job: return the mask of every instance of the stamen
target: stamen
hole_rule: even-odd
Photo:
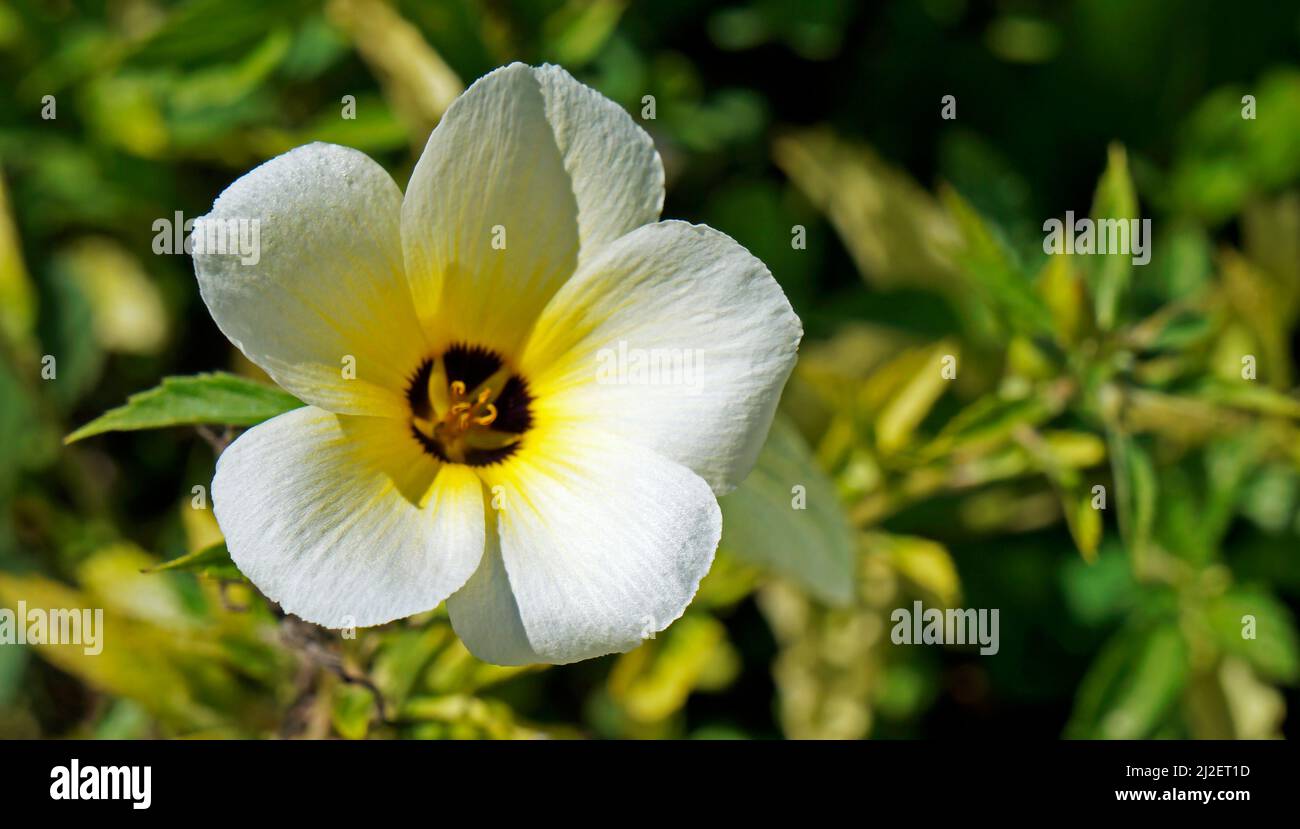
[[[480,383],[472,393],[481,402],[495,402],[497,397],[505,387],[512,374],[510,369],[503,366]]]
[[[474,419],[475,424],[482,426],[487,426],[493,423],[497,417],[497,410],[494,404],[489,403],[486,407],[486,414]]]
[[[414,383],[406,392],[411,406],[411,429],[416,439],[427,452],[445,462],[482,466],[502,461],[516,450],[531,422],[527,384],[496,355],[483,349],[454,346],[446,352],[428,361],[417,371]]]

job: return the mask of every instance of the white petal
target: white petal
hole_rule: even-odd
[[[478,79],[449,109],[433,132],[413,173],[402,209],[402,230],[408,274],[420,317],[428,329],[449,342],[469,342],[513,357],[540,310],[576,267],[578,244],[578,210],[570,180],[546,114],[546,102],[538,78],[529,67],[515,63]]]
[[[600,246],[640,226],[657,221],[664,201],[664,168],[651,138],[618,104],[576,80],[560,66],[546,65],[535,70],[546,99],[546,112],[571,179],[578,209],[580,260],[590,257]]]
[[[464,584],[478,566],[485,544],[483,485],[467,467],[437,464],[426,457],[403,423],[383,418],[341,416],[306,406],[272,419],[245,432],[220,456],[213,484],[214,511],[235,564],[264,594],[304,620],[330,627],[371,626],[431,609]]]
[[[499,537],[495,521],[490,521],[487,530],[487,545],[479,567],[465,585],[447,600],[447,608],[453,628],[469,650],[481,660],[498,665],[523,665],[547,662],[532,649],[502,560]]]
[[[504,463],[481,468],[480,474],[501,500],[497,515],[501,557],[485,555],[479,571],[447,604],[454,626],[472,652],[481,658],[503,664],[566,663],[631,649],[681,616],[711,564],[721,531],[720,509],[706,483],[689,470],[646,449],[589,430],[541,429],[530,432],[530,444]]]
[[[751,469],[767,434],[780,393],[795,361],[802,328],[783,293],[764,265],[736,242],[711,228],[670,221],[642,227],[606,246],[569,281],[546,308],[525,351],[521,367],[533,390],[538,418],[585,421],[649,448],[696,471],[719,495],[735,487]]]
[[[401,391],[428,349],[418,324],[404,275],[400,233],[401,192],[385,171],[361,152],[320,143],[300,147],[263,164],[229,186],[195,228],[216,227],[215,221],[237,221],[257,230],[257,257],[231,252],[195,252],[194,259],[201,295],[224,335],[284,388],[310,403],[341,413],[403,415],[406,411]],[[354,366],[354,379],[345,374]]]

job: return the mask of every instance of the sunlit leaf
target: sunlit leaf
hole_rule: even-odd
[[[160,428],[180,425],[219,424],[250,426],[301,406],[301,402],[284,391],[230,374],[218,373],[166,378],[160,386],[131,396],[125,405],[109,411],[69,435],[64,442],[70,443],[105,432]]]
[[[728,642],[725,627],[709,615],[687,614],[653,640],[620,657],[611,672],[608,682],[610,694],[628,716],[639,722],[650,723],[666,719],[681,709],[690,694],[698,689],[718,689],[730,683],[738,671],[738,656]]]
[[[243,579],[242,575],[234,564],[224,541],[176,558],[149,568],[146,572],[186,571],[213,578],[228,579]]]
[[[953,374],[945,376],[945,361],[951,361],[952,371],[956,371],[959,350],[954,343],[940,342],[934,346],[909,352],[893,361],[874,375],[868,384],[883,383],[892,386],[888,397],[881,405],[876,415],[874,426],[877,447],[884,453],[896,452],[912,441],[914,432],[946,389]]]
[[[961,586],[956,567],[948,550],[940,543],[921,537],[879,533],[869,533],[864,541],[867,551],[885,556],[897,571],[904,577],[936,599],[943,607],[954,606],[960,595]]]

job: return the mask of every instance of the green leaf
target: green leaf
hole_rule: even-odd
[[[363,686],[341,683],[335,687],[330,712],[332,725],[342,738],[352,740],[365,739],[376,711],[375,699],[373,694]]]
[[[1214,599],[1206,607],[1206,618],[1217,642],[1226,652],[1242,657],[1268,679],[1294,684],[1300,677],[1300,647],[1293,619],[1285,606],[1269,593],[1259,590],[1239,588]],[[1245,617],[1251,617],[1254,627],[1253,638],[1245,638]]]
[[[1253,81],[1248,88],[1220,87],[1204,98],[1176,131],[1177,143],[1169,179],[1169,202],[1212,226],[1222,224],[1260,193],[1278,189],[1293,181],[1300,168],[1300,148],[1294,138],[1300,127],[1300,73],[1290,67],[1273,71]],[[1242,118],[1242,92],[1255,95],[1260,119]]]
[[[56,255],[53,260],[50,275],[40,295],[40,305],[51,310],[48,314],[42,313],[38,319],[38,336],[45,352],[57,358],[51,366],[56,372],[57,382],[51,384],[48,394],[60,409],[67,410],[98,381],[104,361],[104,353],[94,334],[94,308],[88,295],[77,279],[67,255]]]
[[[264,41],[268,31],[280,25],[290,25],[296,20],[301,20],[309,5],[307,0],[290,0],[284,3],[270,5],[253,0],[194,0],[176,6],[149,35],[136,46],[128,59],[131,65],[141,67],[168,66],[174,70],[230,60],[248,53]]]
[[[992,449],[1007,442],[1018,428],[1037,426],[1049,420],[1054,413],[1040,396],[1009,398],[993,393],[984,396],[965,407],[948,422],[933,441],[922,450],[921,457],[930,460],[961,451],[970,452]]]
[[[57,453],[56,436],[41,416],[40,403],[36,391],[24,385],[4,357],[0,354],[0,434],[3,438],[0,442],[0,502],[4,502],[18,481],[20,473],[26,468],[37,468],[51,461]],[[0,554],[6,546],[0,531]],[[0,528],[5,525],[0,519]]]
[[[435,624],[422,628],[396,631],[386,637],[369,670],[370,677],[383,694],[385,700],[395,708],[399,708],[416,688],[433,657],[456,640],[449,626],[445,624]],[[458,690],[469,690],[467,671],[456,671],[450,684]],[[431,690],[442,691],[442,686]],[[481,664],[469,659],[477,666]]]
[[[219,372],[192,376],[166,378],[159,387],[131,396],[125,405],[112,410],[78,429],[64,439],[66,444],[105,432],[138,430],[183,425],[212,424],[251,426],[303,405],[298,399],[276,388],[230,374]]]
[[[1142,281],[1166,301],[1174,301],[1183,298],[1198,296],[1208,288],[1213,278],[1213,249],[1207,232],[1201,224],[1191,220],[1163,221],[1151,263],[1145,267]]]
[[[1072,616],[1087,626],[1097,626],[1118,620],[1139,601],[1139,589],[1120,543],[1117,539],[1107,538],[1101,543],[1096,560],[1090,563],[1080,558],[1071,560],[1061,572],[1061,589]]]
[[[1092,287],[1098,326],[1105,332],[1115,327],[1121,300],[1126,293],[1132,276],[1132,239],[1130,219],[1139,219],[1136,192],[1129,170],[1126,152],[1122,145],[1114,144],[1109,148],[1107,167],[1097,187],[1091,212],[1098,238],[1103,234],[1103,221],[1120,221],[1123,225],[1125,234],[1128,238],[1130,251],[1110,252],[1096,257],[1098,265],[1093,269]]]
[[[1081,686],[1065,737],[1075,739],[1137,739],[1152,736],[1171,712],[1187,684],[1189,675],[1189,649],[1175,622],[1163,622],[1145,630],[1131,627],[1122,631],[1106,647],[1090,669]]]
[[[1007,243],[955,189],[947,186],[940,191],[941,200],[957,226],[962,242],[952,253],[972,286],[997,313],[1011,331],[1031,335],[1050,334],[1052,320],[1047,308],[1035,291]]]
[[[1109,431],[1108,441],[1116,490],[1115,494],[1120,532],[1132,560],[1134,571],[1140,576],[1143,572],[1156,514],[1158,483],[1152,459],[1140,443],[1132,436],[1115,431]]]
[[[544,25],[543,33],[549,48],[549,59],[566,66],[574,67],[586,64],[600,52],[615,30],[625,8],[624,3],[619,0],[595,0],[589,3],[565,5],[548,17]]]
[[[177,112],[186,114],[233,105],[259,87],[270,73],[274,71],[288,53],[292,42],[289,32],[282,28],[273,28],[267,33],[262,42],[237,61],[209,67],[190,73],[177,81],[171,90],[170,105]]]
[[[224,542],[220,542],[205,548],[178,557],[146,570],[150,573],[169,571],[187,571],[214,578],[231,579],[244,579],[235,565]]]
[[[848,604],[854,591],[855,540],[833,486],[813,460],[812,453],[793,425],[778,415],[753,471],[736,490],[720,499],[723,516],[722,547],[745,561],[770,568],[799,582],[820,599],[835,604]]]
[[[376,153],[395,150],[406,146],[408,141],[405,125],[387,105],[380,95],[357,95],[355,118],[340,118],[337,108],[322,113],[307,126],[299,132],[294,140],[296,144],[309,143],[316,141],[340,144],[369,153]]]
[[[1175,318],[1171,323],[1159,332],[1151,347],[1157,350],[1175,350],[1184,349],[1203,341],[1212,333],[1211,320],[1207,316],[1197,313],[1188,313]]]

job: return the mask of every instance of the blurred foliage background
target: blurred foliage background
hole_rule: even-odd
[[[776,2],[261,0],[19,0],[0,9],[0,607],[104,607],[105,651],[89,658],[76,647],[0,647],[0,736],[459,737],[1276,737],[1293,730],[1300,665],[1294,614],[1300,602],[1300,346],[1300,10],[1293,3],[1191,0]],[[557,62],[625,107],[653,134],[669,172],[665,216],[709,223],[735,237],[768,263],[803,319],[808,333],[760,468],[724,505],[723,551],[684,618],[634,652],[561,668],[506,669],[477,663],[457,641],[441,610],[343,639],[279,614],[228,565],[203,492],[226,432],[220,424],[100,434],[64,447],[62,437],[165,377],[221,370],[259,379],[210,322],[185,255],[154,254],[155,220],[202,216],[225,185],[262,160],[314,139],[367,151],[404,183],[431,128],[462,86],[499,64]],[[929,606],[1000,609],[1000,651],[892,645],[889,612],[919,599]],[[1137,268],[1124,256],[1044,256],[1042,222],[1065,214],[1152,219],[1152,262]],[[792,486],[805,486],[807,510],[791,510]],[[57,379],[42,379],[43,356],[56,356]],[[941,118],[943,95],[955,96],[956,119]],[[355,120],[340,117],[345,95],[355,96]],[[256,404],[227,422],[258,422]],[[955,358],[956,380],[940,377],[945,357]],[[1243,95],[1255,96],[1255,118],[1243,118]]]

